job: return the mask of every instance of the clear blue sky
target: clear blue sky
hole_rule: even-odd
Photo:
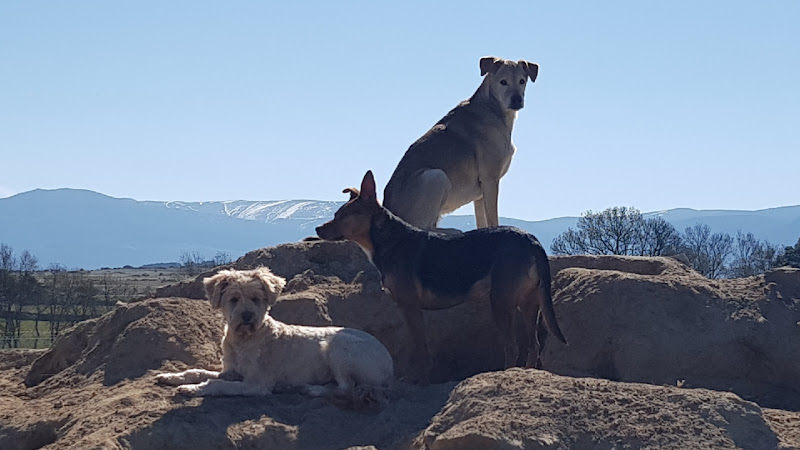
[[[429,2],[387,2],[23,1],[0,2],[0,197],[37,188],[86,188],[114,196],[148,200],[257,200],[290,199],[344,200],[342,188],[358,184],[367,168],[374,171],[381,190],[407,147],[455,105],[472,94],[480,82],[478,58],[488,55],[539,62],[539,78],[529,88],[513,134],[518,151],[500,189],[500,214],[533,221],[625,204],[646,211],[683,207],[702,209],[757,209],[800,204],[800,1],[787,1]]]

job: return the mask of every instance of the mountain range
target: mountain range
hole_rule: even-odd
[[[342,202],[303,200],[258,201],[192,202],[171,201],[167,202],[141,201],[112,197],[88,190],[66,189],[47,190],[37,189],[0,200],[0,242],[11,246],[18,255],[25,249],[37,257],[41,268],[56,263],[72,268],[96,269],[102,267],[141,266],[149,263],[177,261],[183,252],[196,252],[210,259],[218,252],[225,252],[235,259],[253,249],[299,240],[315,234],[314,228],[331,218]],[[644,214],[661,216],[680,230],[698,223],[706,224],[715,232],[734,234],[739,230],[752,233],[758,238],[780,245],[794,244],[800,236],[800,205],[753,211],[675,209]],[[526,221],[501,217],[501,224],[517,226],[532,233],[549,249],[552,240],[567,229],[576,225],[578,217],[564,217],[540,221]],[[474,216],[446,216],[440,225],[465,230],[474,229]]]

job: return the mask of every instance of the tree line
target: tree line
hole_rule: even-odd
[[[145,294],[139,287],[117,276],[106,273],[98,277],[92,277],[87,270],[68,270],[62,265],[54,264],[40,271],[37,258],[26,250],[16,255],[13,248],[0,242],[0,348],[16,348],[21,346],[37,348],[46,347],[65,329],[80,321],[99,316],[112,309],[119,300],[127,300]]]
[[[575,229],[570,228],[555,239],[551,246],[551,253],[558,255],[574,255],[581,254],[604,255],[660,256],[683,255],[694,270],[709,278],[734,278],[756,275],[780,266],[800,267],[800,238],[795,245],[781,248],[764,240],[759,240],[751,233],[737,232],[736,236],[712,231],[708,225],[698,224],[686,228],[681,232],[660,216],[645,218],[638,209],[630,207],[613,207],[600,212],[586,211],[579,219]]]
[[[99,316],[113,309],[117,302],[149,295],[148,289],[120,275],[116,275],[103,271],[99,275],[83,270],[68,270],[60,264],[53,264],[43,270],[39,266],[38,259],[26,250],[17,255],[12,247],[0,242],[0,348],[47,347],[62,331],[78,322]],[[232,262],[229,253],[219,252],[211,259],[206,259],[200,252],[183,251],[177,268],[182,275],[190,277],[210,268]]]

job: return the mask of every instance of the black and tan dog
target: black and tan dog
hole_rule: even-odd
[[[424,382],[427,377],[428,353],[422,311],[449,308],[472,299],[489,298],[494,320],[504,347],[506,368],[516,364],[520,345],[528,348],[526,367],[539,367],[541,354],[547,332],[542,323],[562,342],[567,343],[556,321],[551,296],[551,275],[547,255],[538,240],[530,234],[513,227],[484,228],[464,233],[447,235],[425,231],[408,224],[380,205],[377,199],[374,177],[368,171],[362,182],[360,191],[354,188],[344,189],[351,199],[335,213],[334,219],[316,228],[319,237],[328,240],[350,240],[358,244],[381,273],[384,287],[388,289],[402,311],[414,341],[415,361],[415,376]],[[514,315],[521,316],[525,331],[525,336],[515,336]],[[538,343],[538,351],[529,343]]]

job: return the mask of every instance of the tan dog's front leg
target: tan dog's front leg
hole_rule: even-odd
[[[486,228],[488,224],[487,223],[485,204],[483,198],[473,201],[476,223],[476,228]]]
[[[499,180],[495,181],[483,182],[481,184],[481,188],[483,196],[482,201],[483,201],[486,221],[486,226],[491,227],[495,227],[499,226],[498,206],[499,186]]]

